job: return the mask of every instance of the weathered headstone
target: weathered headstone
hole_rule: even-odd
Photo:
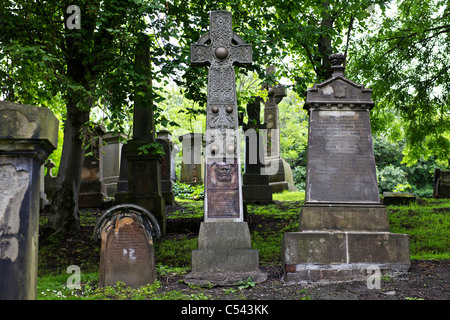
[[[102,137],[105,133],[105,130],[102,126],[98,125],[94,128],[92,135],[89,148],[84,158],[82,172],[79,194],[79,208],[101,208],[106,198],[106,187],[103,181],[103,146]]]
[[[157,133],[157,137],[156,141],[163,146],[165,155],[164,159],[161,163],[161,181],[162,195],[165,201],[165,205],[173,205],[175,202],[173,190],[173,186],[175,181],[176,176],[175,171],[175,156],[179,149],[177,145],[172,142],[170,132],[166,130],[162,130]]]
[[[433,186],[433,197],[436,198],[450,198],[450,170],[447,170],[435,169],[434,175]],[[449,160],[449,166],[450,164],[450,158]]]
[[[48,155],[56,148],[58,139],[58,121],[49,109],[7,102],[0,102],[0,300],[36,299],[37,277],[39,209],[40,182],[41,178],[40,169]]]
[[[268,90],[268,97],[265,103],[264,114],[265,128],[267,133],[266,150],[266,162],[267,166],[265,170],[269,177],[269,182],[273,193],[283,192],[284,190],[295,191],[298,189],[294,186],[292,171],[289,164],[285,160],[281,158],[280,147],[280,127],[279,110],[278,105],[286,95],[286,88],[282,85],[272,86],[264,83],[263,88]],[[276,71],[274,66],[271,66],[266,70],[266,74],[272,74]]]
[[[252,64],[252,56],[251,45],[245,44],[243,40],[232,31],[232,20],[231,13],[226,11],[211,11],[210,16],[210,30],[197,43],[191,44],[191,64],[198,66],[209,65],[206,134],[205,215],[199,231],[198,250],[192,250],[192,271],[184,280],[191,283],[202,282],[222,283],[229,281],[236,283],[236,278],[245,279],[250,276],[257,278],[261,275],[259,271],[259,259],[258,250],[251,249],[251,239],[247,223],[243,221],[240,163],[238,141],[239,137],[234,65],[245,66]]]
[[[99,287],[113,286],[119,281],[130,287],[135,288],[153,283],[156,279],[156,267],[154,254],[153,241],[154,236],[160,237],[159,227],[154,217],[144,208],[134,205],[126,204],[112,207],[104,213],[97,223],[94,233],[94,238],[101,238],[101,247],[99,273]]]
[[[104,143],[103,148],[103,183],[105,184],[106,192],[106,196],[113,197],[117,191],[117,183],[119,180],[122,146],[125,139],[125,135],[121,134],[114,134],[111,132],[107,132],[102,138]]]
[[[269,175],[265,174],[263,171],[265,167],[265,162],[263,142],[263,137],[260,130],[266,129],[266,125],[260,123],[260,110],[261,98],[255,97],[252,102],[247,104],[247,109],[248,121],[243,127],[245,134],[245,172],[243,175],[243,184],[242,188],[244,203],[244,210],[247,203],[268,203],[272,202],[272,189],[269,183]]]
[[[180,182],[192,185],[203,184],[204,182],[204,167],[205,167],[203,155],[204,143],[204,135],[200,133],[190,133],[179,136],[179,140],[182,144],[182,160],[180,174]]]
[[[310,281],[328,279],[351,279],[367,277],[366,270],[369,266],[377,266],[382,270],[405,271],[410,267],[408,235],[390,233],[386,208],[380,204],[378,190],[369,115],[373,102],[371,98],[372,91],[352,82],[344,77],[343,55],[337,54],[329,57],[333,65],[331,78],[308,89],[305,107],[309,112],[309,126],[307,172],[307,178],[305,194],[305,204],[302,209],[300,232],[286,233],[282,241],[282,262],[286,281]]]
[[[165,156],[154,152],[156,150],[153,146],[157,144],[155,137],[155,127],[153,113],[153,103],[150,98],[151,94],[149,91],[151,87],[150,68],[150,51],[148,36],[141,34],[139,47],[140,51],[136,56],[136,71],[141,75],[148,78],[148,84],[137,85],[136,91],[146,94],[135,94],[133,122],[133,139],[129,141],[124,147],[123,153],[126,160],[127,168],[123,175],[127,174],[127,187],[126,191],[117,190],[115,201],[118,204],[130,203],[142,206],[155,215],[163,234],[165,234],[166,226],[165,204],[161,192],[161,176],[160,165]],[[150,145],[150,149],[145,148]]]

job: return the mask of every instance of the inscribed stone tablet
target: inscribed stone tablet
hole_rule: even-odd
[[[376,176],[375,162],[372,144],[369,115],[368,111],[362,110],[311,110],[310,115],[310,125],[308,155],[308,173],[306,202],[335,202],[378,203],[378,188]]]
[[[120,219],[106,228],[102,234],[102,248],[100,266],[100,286],[111,286],[115,285],[117,281],[123,282],[127,285],[134,288],[145,285],[154,281],[156,277],[153,246],[152,239],[149,239],[143,227],[135,220],[129,217]]]

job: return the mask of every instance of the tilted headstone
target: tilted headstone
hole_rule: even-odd
[[[81,179],[79,194],[79,208],[102,208],[103,204],[106,199],[106,187],[103,181],[103,146],[102,137],[105,133],[105,129],[98,124],[93,131],[89,147],[84,158]]]
[[[198,66],[209,65],[206,130],[205,209],[205,215],[199,231],[198,250],[192,250],[192,273],[186,277],[184,281],[193,282],[200,280],[215,283],[227,278],[229,273],[241,278],[246,276],[250,273],[258,274],[259,261],[258,250],[251,249],[251,240],[247,223],[243,221],[240,163],[238,139],[239,137],[234,65],[245,66],[252,64],[252,54],[251,45],[245,44],[243,40],[232,31],[232,20],[231,13],[226,11],[211,11],[210,16],[210,30],[197,43],[191,44],[191,64]]]
[[[150,99],[150,88],[145,84],[136,84],[136,91],[146,94],[135,94],[133,121],[133,139],[129,140],[127,144],[123,146],[123,152],[126,163],[125,172],[121,173],[122,176],[127,176],[127,182],[126,191],[122,191],[122,186],[115,196],[115,203],[120,204],[131,203],[144,207],[154,215],[158,221],[162,233],[165,234],[166,230],[166,225],[165,204],[161,192],[161,176],[160,165],[164,158],[164,155],[157,154],[151,146],[156,144],[154,119],[153,112],[153,103]],[[150,47],[149,40],[147,35],[141,34],[138,46],[139,50],[135,58],[135,64],[136,72],[142,76],[148,77],[148,85],[151,86],[151,80],[149,72],[150,68]],[[146,149],[148,145],[150,149]]]
[[[160,237],[159,227],[155,218],[145,208],[135,205],[126,204],[115,206],[106,211],[98,221],[94,233],[94,239],[97,238],[101,239],[101,247],[99,271],[99,287],[113,286],[119,281],[130,287],[135,288],[153,283],[156,279],[156,268],[153,244],[153,236]]]
[[[56,149],[58,140],[58,121],[49,109],[7,102],[0,102],[0,300],[36,299],[37,287],[38,238],[41,167],[51,152]]]
[[[272,202],[272,189],[269,183],[269,176],[263,172],[265,167],[265,162],[262,130],[266,128],[266,125],[260,123],[260,110],[261,98],[255,97],[252,102],[247,104],[247,108],[248,122],[243,124],[243,127],[245,135],[245,172],[243,176],[243,185],[242,187],[244,203],[244,210],[247,203],[268,203]]]
[[[204,135],[200,133],[189,133],[183,135],[179,137],[179,140],[182,144],[182,160],[180,174],[180,182],[192,185],[204,184],[204,168],[205,166],[203,154],[204,146]]]
[[[122,146],[123,145],[122,141],[125,140],[125,135],[121,134],[113,134],[112,132],[108,132],[102,136],[103,146],[103,182],[105,186],[106,190],[106,195],[109,197],[113,197],[117,191],[117,183],[119,180]]]
[[[369,115],[373,102],[371,98],[372,91],[345,78],[343,63],[344,56],[340,54],[329,56],[333,65],[331,78],[308,89],[305,107],[309,112],[309,125],[307,171],[305,202],[301,214],[300,232],[286,233],[282,241],[282,262],[286,281],[311,281],[327,279],[348,279],[367,278],[366,268],[376,266],[381,270],[406,271],[410,265],[408,235],[390,233],[386,208],[380,202],[379,198]]]
[[[165,155],[164,159],[161,163],[161,185],[162,195],[165,201],[165,205],[173,205],[175,202],[173,190],[173,186],[175,181],[174,176],[176,177],[175,172],[175,156],[179,149],[177,145],[172,142],[170,132],[166,130],[162,130],[157,133],[157,137],[156,141],[163,146]]]
[[[285,160],[281,158],[280,143],[280,124],[279,109],[278,105],[286,95],[286,88],[282,85],[272,86],[265,83],[262,88],[268,90],[268,97],[265,102],[264,115],[265,127],[267,135],[267,139],[265,148],[267,157],[265,158],[266,164],[265,172],[269,175],[269,182],[273,193],[283,192],[284,190],[295,191],[298,189],[294,186],[292,171],[289,164]],[[271,66],[266,69],[266,74],[273,74],[275,71],[275,66]]]

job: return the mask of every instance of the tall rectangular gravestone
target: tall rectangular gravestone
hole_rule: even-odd
[[[58,140],[58,121],[49,109],[7,102],[0,102],[0,300],[36,299],[37,285],[39,213],[41,168],[45,160],[52,151],[56,149]]]
[[[210,16],[210,30],[198,42],[191,45],[191,64],[198,66],[209,65],[206,131],[205,169],[205,215],[199,231],[198,250],[192,250],[192,273],[186,276],[185,281],[192,283],[204,282],[219,283],[236,282],[253,276],[256,281],[262,277],[259,271],[259,259],[258,250],[251,249],[251,239],[247,223],[243,221],[243,204],[240,168],[238,119],[235,80],[234,65],[245,66],[252,64],[252,54],[251,45],[245,44],[243,40],[232,31],[232,20],[231,13],[226,11],[211,11]]]
[[[333,64],[331,78],[308,89],[305,107],[309,112],[309,126],[307,172],[305,203],[301,211],[300,232],[286,233],[282,241],[282,260],[286,281],[310,281],[328,279],[352,279],[366,277],[365,269],[374,265],[383,270],[405,271],[410,266],[408,235],[390,233],[386,208],[380,203],[378,189],[369,115],[372,106],[371,91],[349,80],[344,77],[343,55],[337,54],[329,57]]]

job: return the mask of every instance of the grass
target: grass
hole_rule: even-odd
[[[180,291],[174,291],[159,293],[158,289],[161,284],[157,281],[152,286],[145,286],[134,290],[126,287],[119,283],[114,287],[98,288],[98,271],[93,271],[97,268],[93,264],[88,268],[81,263],[81,290],[68,289],[66,282],[70,276],[64,268],[52,273],[46,269],[45,263],[50,260],[41,260],[41,256],[49,255],[52,259],[61,259],[61,265],[68,265],[69,261],[62,256],[57,256],[52,248],[60,246],[63,241],[59,236],[47,237],[45,246],[39,249],[40,260],[38,284],[38,299],[162,299],[166,300],[175,299],[206,299],[211,298],[201,292],[191,295],[187,295]],[[412,260],[431,260],[450,259],[450,221],[449,217],[450,209],[450,199],[421,199],[416,203],[399,206],[392,205],[387,207],[391,233],[405,233],[409,235],[410,243],[410,256]],[[299,231],[299,215],[304,199],[304,192],[284,192],[273,196],[275,203],[268,205],[248,205],[248,220],[252,222],[251,236],[253,248],[259,249],[261,265],[280,265],[280,242],[285,232]],[[155,242],[155,258],[158,264],[157,273],[161,276],[172,274],[182,275],[189,272],[191,251],[197,248],[197,234],[185,234],[168,236]],[[170,218],[175,219],[191,218],[202,219],[203,215],[203,201],[179,200],[180,209],[170,214]],[[78,244],[72,243],[67,249],[79,250],[81,254],[90,249],[82,247],[82,243]],[[84,225],[95,224],[96,220],[86,214],[82,217]],[[97,211],[91,214],[99,216]]]
[[[409,205],[397,206],[387,206],[391,233],[405,233],[409,235],[410,249],[410,258],[413,260],[433,260],[450,259],[450,254],[449,250],[450,246],[450,199],[444,199],[437,201],[434,199],[422,200],[423,204],[413,203]]]

